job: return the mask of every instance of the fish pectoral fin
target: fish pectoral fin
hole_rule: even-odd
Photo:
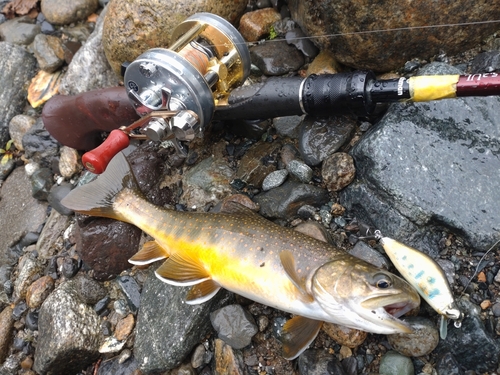
[[[295,261],[294,257],[291,251],[285,250],[280,253],[280,259],[283,267],[286,273],[294,285],[299,289],[302,302],[310,303],[314,301],[313,296],[308,293],[303,280],[298,273],[296,268]]]
[[[143,246],[140,251],[130,258],[129,261],[131,264],[138,265],[144,265],[152,263],[158,260],[167,258],[169,253],[163,248],[155,241],[147,241]]]
[[[156,276],[163,281],[169,284],[179,286],[188,286],[195,285],[207,280],[210,280],[210,276],[197,259],[186,254],[175,253],[164,262],[155,272]]]
[[[191,305],[204,303],[212,298],[221,288],[219,284],[214,281],[210,279],[202,282],[193,286],[188,293],[186,297],[186,303]]]
[[[281,341],[283,345],[283,357],[289,360],[295,359],[297,357],[313,342],[322,326],[323,322],[321,321],[311,319],[300,316],[294,316],[293,318],[287,321],[283,327]]]

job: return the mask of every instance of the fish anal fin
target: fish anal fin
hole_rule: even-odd
[[[293,318],[287,321],[283,327],[281,340],[283,347],[283,357],[289,360],[295,359],[297,357],[313,342],[322,326],[323,322],[300,316],[294,316]]]
[[[301,278],[297,271],[294,257],[291,251],[285,250],[280,253],[280,259],[283,267],[286,273],[293,284],[299,289],[302,300],[307,303],[310,303],[314,301],[314,298],[307,291],[303,278]]]
[[[164,259],[168,257],[169,255],[168,251],[161,247],[157,242],[153,240],[154,241],[149,241],[144,244],[140,251],[130,258],[129,261],[131,264],[138,265],[144,265],[152,263],[158,260]]]
[[[155,272],[157,277],[168,284],[180,286],[186,286],[195,285],[210,279],[210,276],[197,259],[186,254],[175,253],[164,262]]]
[[[188,293],[186,297],[186,303],[191,305],[204,303],[212,298],[221,288],[219,284],[214,281],[210,279],[202,282],[193,286]]]

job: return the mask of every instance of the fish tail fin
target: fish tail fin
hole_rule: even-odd
[[[104,173],[95,180],[85,185],[75,188],[65,197],[60,201],[63,205],[70,209],[80,213],[95,216],[106,217],[129,222],[115,211],[113,205],[117,196],[122,190],[127,188],[135,191],[139,191],[137,183],[126,158],[121,151],[112,159]]]

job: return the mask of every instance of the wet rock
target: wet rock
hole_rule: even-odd
[[[341,375],[345,375],[341,365],[335,355],[321,350],[308,349],[301,354],[298,359],[298,369],[300,375],[320,375],[324,374]]]
[[[61,269],[61,273],[64,278],[69,279],[75,276],[79,270],[82,263],[78,261],[78,260],[71,257],[64,257],[62,263]]]
[[[117,340],[121,341],[125,340],[129,336],[132,331],[134,327],[135,322],[134,317],[131,313],[118,322],[115,329],[115,336]]]
[[[500,168],[500,160],[495,156],[499,151],[500,127],[499,118],[492,109],[500,106],[500,99],[496,97],[477,97],[409,104],[397,104],[392,106],[374,130],[361,139],[352,152],[356,165],[358,179],[341,192],[341,202],[353,215],[378,228],[387,236],[396,234],[399,239],[413,239],[407,244],[436,256],[436,245],[441,237],[442,228],[461,233],[473,248],[486,250],[496,241],[496,228],[493,223],[500,221],[500,202],[497,190],[499,175],[491,172]],[[457,70],[441,63],[427,65],[424,74],[458,74]],[[482,198],[477,199],[479,190]]]
[[[14,285],[13,298],[15,302],[25,298],[28,287],[31,285],[33,279],[42,271],[43,267],[39,261],[30,253],[27,253],[21,257],[18,264],[19,274],[15,280]]]
[[[133,357],[125,361],[120,362],[120,358],[114,358],[104,361],[100,364],[96,375],[132,375],[138,371],[138,364],[135,358]]]
[[[40,373],[66,374],[75,373],[85,368],[98,358],[98,350],[100,338],[100,321],[95,311],[81,300],[73,282],[68,282],[63,284],[48,297],[42,306],[39,313],[39,330],[38,343],[35,353],[34,370]]]
[[[306,164],[300,161],[296,160],[291,160],[287,165],[287,169],[294,178],[301,182],[306,183],[310,182],[312,178],[313,174],[313,170]]]
[[[38,200],[46,201],[48,197],[49,192],[53,185],[53,175],[50,169],[46,168],[40,168],[33,173],[30,177],[30,179],[32,190],[32,196]]]
[[[302,233],[321,241],[330,243],[330,235],[324,226],[314,221],[309,221],[299,224],[293,229]]]
[[[303,159],[308,165],[313,166],[318,165],[330,155],[334,153],[350,139],[356,126],[356,120],[348,116],[334,116],[327,118],[318,118],[310,116],[306,116],[301,126],[299,141],[299,149]]]
[[[267,191],[282,185],[286,180],[288,176],[288,170],[284,169],[280,170],[277,170],[267,175],[262,182],[262,189],[263,191]]]
[[[460,375],[464,375],[464,373],[455,357],[451,353],[447,352],[442,355],[437,359],[435,368],[438,374]]]
[[[62,3],[56,0],[42,0],[40,5],[43,14],[50,23],[57,25],[65,25],[84,20],[90,15],[97,10],[99,4],[97,0],[77,0]]]
[[[275,142],[269,143],[265,142],[263,143],[257,143],[251,146],[241,160],[238,169],[236,173],[236,177],[253,186],[260,187],[265,177],[276,170],[276,164],[277,155],[281,147],[280,142]]]
[[[17,115],[12,118],[9,124],[9,133],[14,145],[17,150],[23,151],[24,149],[22,143],[22,138],[35,123],[36,121],[35,117],[24,115]]]
[[[230,294],[223,290],[219,291],[211,300],[199,305],[188,305],[184,302],[185,296],[189,288],[179,287],[168,285],[156,278],[151,270],[142,291],[141,300],[141,308],[138,313],[134,353],[143,372],[162,372],[174,368],[180,364],[192,350],[211,329],[209,313],[231,302]]]
[[[500,51],[487,51],[489,52],[484,52],[477,55],[473,60],[471,64],[471,72],[476,73],[487,73],[496,72],[500,71]]]
[[[125,61],[132,61],[139,55],[149,48],[160,47],[164,48],[171,44],[170,37],[174,30],[184,19],[198,12],[208,12],[216,14],[233,23],[239,19],[246,7],[248,0],[224,1],[202,1],[196,0],[163,2],[156,0],[128,0],[124,1],[111,1],[108,6],[108,12],[104,21],[103,44],[107,58],[116,74],[120,75],[120,66]]]
[[[14,320],[12,316],[12,312],[13,312],[11,307],[5,307],[0,314],[0,363],[4,362],[8,354],[9,347],[11,338],[12,338],[13,330]]]
[[[299,138],[300,131],[299,130],[301,122],[302,122],[303,116],[285,116],[283,117],[277,117],[273,119],[273,125],[279,135],[290,138],[295,139]]]
[[[367,332],[362,331],[331,323],[325,322],[322,327],[322,330],[326,332],[330,338],[331,338],[339,344],[346,347],[354,349],[362,344],[368,336]]]
[[[209,354],[203,344],[199,344],[193,352],[190,363],[193,368],[196,369],[208,363],[207,361],[206,361]]]
[[[214,375],[244,375],[244,362],[241,353],[232,349],[230,345],[226,344],[223,340],[217,339],[215,341],[215,366]]]
[[[66,178],[70,178],[74,175],[78,173],[82,170],[82,165],[80,162],[80,156],[77,150],[66,146],[62,146],[60,150],[59,170],[62,176]]]
[[[383,268],[387,270],[390,268],[391,264],[386,257],[364,242],[359,240],[349,252],[352,255],[364,260],[369,263],[375,265],[376,267]]]
[[[234,349],[241,349],[249,345],[253,336],[258,332],[258,329],[253,318],[248,311],[244,310],[240,305],[229,305],[215,311],[210,314],[210,318],[212,325],[217,332],[219,338]]]
[[[105,56],[102,41],[102,37],[104,18],[108,8],[104,8],[96,24],[95,29],[82,47],[76,52],[69,65],[66,73],[61,82],[60,89],[60,94],[73,95],[105,87],[113,87],[118,86],[119,82],[118,78],[112,70]],[[122,61],[128,61],[127,59]]]
[[[309,59],[313,58],[318,54],[319,50],[300,28],[297,27],[291,30],[286,33],[285,38],[288,44],[295,46],[303,55]]]
[[[28,309],[27,304],[23,301],[19,301],[14,307],[12,311],[12,316],[14,320],[19,321],[24,314]]]
[[[461,328],[456,328],[451,323],[448,327],[448,334],[446,340],[441,340],[438,345],[435,351],[435,355],[443,355],[446,353],[451,353],[462,367],[466,370],[481,372],[495,371],[498,366],[498,357],[500,354],[500,346],[497,340],[491,337],[480,318],[480,308],[464,298],[456,302],[458,306],[465,315]]]
[[[126,298],[129,307],[131,311],[135,314],[138,310],[140,305],[140,301],[141,293],[140,287],[135,279],[131,276],[121,276],[117,278],[118,284],[123,292]]]
[[[52,73],[56,71],[64,62],[64,55],[63,44],[60,38],[54,36],[39,34],[34,38],[33,46],[34,54],[37,59],[39,65],[41,69],[47,72]]]
[[[417,357],[424,356],[432,352],[438,344],[439,340],[439,334],[435,326],[434,322],[422,317],[404,317],[402,320],[410,324],[414,331],[408,334],[397,334],[387,335],[387,338],[393,349],[406,356],[411,357]]]
[[[425,28],[417,31],[411,28],[426,25],[458,24],[479,20],[497,20],[500,16],[500,10],[492,4],[478,6],[467,1],[460,1],[449,4],[426,1],[411,3],[392,0],[383,1],[373,4],[366,1],[335,1],[305,2],[297,0],[288,1],[292,17],[309,36],[315,36],[315,43],[323,49],[330,49],[341,63],[359,69],[369,69],[379,71],[388,71],[401,67],[408,61],[415,57],[427,59],[441,52],[451,55],[464,51],[476,46],[482,39],[497,31],[497,24],[466,26]],[[394,30],[387,32],[354,34],[371,30]],[[326,36],[334,34],[331,38]]]
[[[49,276],[42,276],[31,284],[28,288],[26,292],[26,300],[27,304],[30,309],[38,309],[41,305],[50,294],[54,288],[55,284],[53,278]]]
[[[35,75],[36,60],[32,55],[23,48],[15,45],[9,42],[0,42],[0,71],[2,71],[0,78],[0,87],[2,87],[2,94],[0,97],[0,147],[4,147],[9,138],[9,133],[8,126],[13,117],[21,113],[26,103],[26,83]]]
[[[62,71],[57,71],[53,73],[49,73],[41,69],[37,74],[32,80],[28,89],[28,96],[27,98],[30,104],[33,108],[37,108],[47,101],[53,96],[59,93],[60,84],[62,75]]]
[[[39,164],[43,167],[50,167],[53,159],[57,157],[59,152],[59,144],[49,133],[44,127],[41,117],[36,122],[23,137],[22,140],[23,147],[27,158]]]
[[[288,44],[285,40],[273,40],[272,42],[261,44],[250,48],[250,55],[252,63],[256,65],[266,76],[278,76],[297,71],[303,66],[305,61],[302,53],[298,49],[293,46]]]
[[[0,228],[9,228],[9,230],[0,231],[0,265],[10,265],[14,263],[19,256],[12,252],[10,249],[29,232],[36,232],[45,220],[47,204],[34,199],[31,195],[31,190],[29,181],[25,173],[23,168],[16,168],[3,184],[0,194],[0,213]]]
[[[53,185],[51,189],[47,198],[48,203],[54,210],[58,212],[62,215],[66,215],[68,216],[75,212],[67,208],[61,204],[61,200],[74,188],[70,183],[64,182],[59,185]]]
[[[355,176],[356,170],[352,156],[346,153],[340,152],[336,152],[325,159],[323,163],[321,173],[326,186],[329,191],[340,191],[352,182]]]
[[[26,328],[32,331],[34,331],[38,330],[38,310],[31,310],[27,313],[26,318],[26,320],[25,325],[26,323]]]
[[[209,157],[196,165],[192,168],[184,175],[183,182],[184,191],[181,200],[185,202],[188,207],[203,207],[209,203],[215,203],[232,190],[229,182],[233,180],[234,173],[224,160],[217,158]]]
[[[33,42],[35,36],[41,32],[41,26],[37,24],[28,16],[21,17],[17,17],[8,21],[7,21],[0,25],[0,38],[5,42],[14,44],[19,45],[28,45]]]
[[[414,367],[412,363],[411,359],[398,353],[393,351],[388,351],[382,358],[380,362],[379,375],[414,375]]]
[[[278,218],[289,219],[297,216],[297,212],[300,207],[304,205],[309,205],[317,207],[328,202],[329,199],[327,191],[314,185],[304,184],[293,181],[288,181],[276,188],[266,192],[259,194],[253,198],[260,206],[260,213],[269,218]]]
[[[138,250],[141,233],[141,230],[132,225],[110,219],[98,218],[86,221],[78,214],[78,225],[76,231],[76,245],[77,251],[83,262],[87,264],[93,271],[94,277],[98,280],[105,280],[113,278],[125,269],[130,268],[128,261]]]
[[[269,35],[271,27],[273,24],[281,19],[280,15],[274,8],[266,8],[246,13],[241,17],[238,30],[247,42],[253,42],[257,41]]]
[[[342,70],[338,63],[335,59],[334,55],[331,51],[327,50],[321,50],[317,56],[314,59],[308,66],[306,74],[308,75],[313,74],[336,74]]]
[[[41,259],[49,259],[63,249],[62,236],[63,233],[69,225],[70,218],[61,214],[55,210],[52,210],[43,229],[37,242],[36,249]]]

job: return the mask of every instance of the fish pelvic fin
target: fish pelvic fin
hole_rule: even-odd
[[[112,159],[104,173],[95,180],[85,185],[75,188],[65,197],[60,201],[64,206],[79,213],[95,216],[105,217],[127,221],[123,218],[114,210],[113,205],[117,195],[123,190],[128,188],[132,190],[139,191],[137,183],[126,158],[121,151]]]
[[[162,264],[155,272],[157,277],[168,284],[178,286],[190,286],[198,284],[211,279],[210,276],[198,259],[185,253],[175,253]]]
[[[280,259],[283,267],[287,275],[295,286],[299,291],[301,300],[306,303],[311,303],[314,301],[314,297],[308,293],[305,284],[304,279],[300,277],[297,271],[294,256],[291,251],[285,250],[280,253]]]
[[[158,244],[155,240],[149,241],[144,244],[140,251],[130,258],[129,261],[131,264],[138,265],[146,265],[162,259],[169,258],[169,252]]]
[[[214,281],[210,279],[202,282],[193,286],[188,293],[186,297],[186,303],[191,305],[200,304],[205,302],[211,299],[221,288],[219,284]]]
[[[283,347],[283,357],[289,360],[295,359],[313,342],[322,326],[323,322],[300,316],[294,316],[293,318],[287,321],[283,327],[281,340]]]

